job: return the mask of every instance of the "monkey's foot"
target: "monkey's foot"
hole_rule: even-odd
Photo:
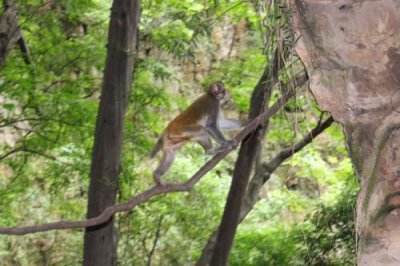
[[[227,143],[220,146],[214,149],[208,153],[206,154],[215,154],[223,152],[234,149],[236,149],[239,144],[240,143],[236,140],[230,140],[232,141],[228,141]]]
[[[233,140],[230,140],[226,146],[230,147],[228,148],[231,149],[236,149],[238,146],[240,142],[235,139],[231,139]]]
[[[224,145],[217,147],[205,152],[206,155],[214,155],[216,154],[224,151],[227,150],[225,145]]]
[[[158,180],[154,179],[155,183],[159,186],[163,186],[162,187],[166,185],[160,181],[162,180]]]
[[[153,175],[153,179],[155,183],[159,186],[164,186],[164,183],[162,183],[160,177],[156,176]]]
[[[206,156],[207,155],[214,155],[218,152],[217,149],[219,148],[212,148],[205,151]]]
[[[236,149],[239,144],[240,143],[236,140],[234,139],[229,141],[225,144],[224,144],[218,148],[221,148],[221,151],[225,151],[229,150]]]

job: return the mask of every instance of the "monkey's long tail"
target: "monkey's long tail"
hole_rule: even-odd
[[[163,134],[162,134],[157,141],[157,142],[154,147],[152,151],[150,152],[149,157],[151,159],[155,157],[155,156],[160,150],[162,146],[163,140]]]

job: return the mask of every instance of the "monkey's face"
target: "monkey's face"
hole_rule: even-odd
[[[227,94],[225,90],[223,90],[219,92],[214,95],[217,100],[221,100],[225,99],[226,95]]]
[[[224,99],[229,96],[228,95],[227,91],[226,91],[222,82],[216,82],[212,84],[209,89],[209,93],[215,97],[219,101]]]

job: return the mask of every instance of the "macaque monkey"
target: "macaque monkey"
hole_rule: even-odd
[[[184,111],[170,122],[164,130],[158,140],[149,157],[152,158],[161,150],[163,151],[163,156],[158,166],[153,173],[153,177],[156,183],[161,184],[160,177],[166,173],[173,163],[175,159],[175,152],[184,144],[191,140],[195,141],[203,147],[206,154],[214,154],[236,146],[236,142],[226,140],[221,130],[230,130],[238,128],[244,125],[243,121],[229,119],[225,119],[221,111],[220,102],[229,95],[222,82],[214,82],[209,88],[207,93],[200,97]],[[210,137],[213,137],[221,146],[213,149]]]

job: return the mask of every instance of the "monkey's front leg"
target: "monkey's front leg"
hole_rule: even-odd
[[[226,140],[223,134],[218,128],[216,125],[211,125],[206,128],[206,129],[209,134],[222,145],[212,150],[212,152],[213,154],[221,152],[237,147],[237,146],[239,143],[235,140]]]

